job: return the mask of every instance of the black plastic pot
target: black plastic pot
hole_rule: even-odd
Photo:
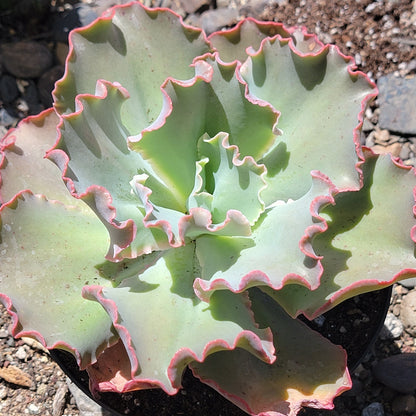
[[[164,416],[196,415],[203,416],[221,415],[226,416],[247,416],[245,412],[235,406],[214,390],[193,377],[189,369],[185,372],[183,380],[183,388],[176,396],[169,396],[159,389],[139,391],[124,394],[110,393],[103,393],[98,397],[92,397],[89,388],[88,376],[86,371],[80,371],[73,356],[69,353],[61,350],[52,350],[51,355],[68,377],[85,393],[105,409],[111,411],[114,415],[147,416],[153,415]],[[348,364],[350,371],[356,367],[374,344],[382,328],[389,307],[392,287],[364,294],[344,302],[325,314],[319,323],[304,320],[308,325],[329,339],[335,344],[342,345],[348,353]]]

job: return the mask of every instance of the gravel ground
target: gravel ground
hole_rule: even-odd
[[[282,21],[289,25],[304,25],[324,42],[337,44],[342,52],[355,57],[359,69],[375,80],[392,73],[403,78],[412,78],[416,71],[416,1],[386,0],[307,1],[303,0],[233,0],[229,1],[191,0],[186,1],[172,0],[142,1],[149,6],[168,6],[183,16],[186,22],[201,26],[210,31],[233,25],[244,16],[253,16],[260,19]],[[6,9],[7,0],[0,0],[0,136],[16,124],[21,118],[38,112],[50,105],[50,92],[54,82],[62,72],[63,58],[67,50],[66,39],[67,29],[89,19],[110,5],[122,1],[99,0],[95,2],[86,0],[77,5],[74,1],[54,0],[37,0],[38,4],[45,2],[44,8],[32,10],[34,0],[16,0]],[[0,307],[0,415],[76,415],[87,416],[104,414],[97,408],[89,408],[72,386],[70,393],[65,376],[39,344],[26,339],[14,340],[10,334],[10,319]],[[376,379],[374,368],[387,357],[402,353],[416,353],[413,323],[408,322],[409,299],[416,296],[416,289],[395,285],[386,328],[371,352],[353,374],[353,390],[336,399],[336,410],[314,413],[329,416],[395,416],[416,415],[416,399],[414,389],[392,389],[385,379],[382,383]],[[416,149],[416,134],[379,128],[380,102],[378,99],[368,111],[363,142],[378,147],[379,151],[394,151],[404,159],[406,164],[414,164]],[[30,41],[36,53],[31,53],[32,64],[27,73],[17,73],[9,66],[14,59],[17,66],[21,69],[24,52],[16,42],[22,40]],[[415,376],[404,371],[407,383],[416,387]],[[42,68],[41,73],[29,72],[34,68]],[[403,363],[396,364],[394,368],[402,368]]]

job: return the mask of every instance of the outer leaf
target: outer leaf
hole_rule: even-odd
[[[100,277],[94,265],[102,260],[107,244],[107,233],[99,220],[74,207],[67,207],[57,202],[50,202],[43,197],[24,192],[0,208],[2,230],[0,244],[0,299],[14,316],[13,336],[32,335],[49,348],[60,347],[75,351],[82,367],[90,364],[102,350],[115,340],[111,321],[102,309],[92,302],[87,301],[81,297],[81,290],[84,285],[93,283],[107,285],[108,281]]]
[[[105,229],[89,208],[81,201],[71,196],[62,180],[60,170],[44,155],[56,140],[58,117],[49,109],[35,117],[31,117],[22,122],[17,129],[11,131],[1,140],[2,160],[0,167],[1,182],[0,193],[4,203],[0,209],[1,224],[0,247],[0,298],[14,317],[13,336],[32,335],[49,347],[61,346],[66,349],[74,349],[82,366],[88,365],[115,337],[109,317],[94,304],[81,299],[81,288],[87,283],[98,282],[105,286],[108,281],[100,277],[94,266],[101,261],[108,238]],[[32,193],[47,195],[49,201],[43,196],[36,196]],[[31,191],[21,192],[27,188]]]
[[[196,242],[196,252],[202,268],[201,272],[202,278],[196,279],[194,287],[201,299],[207,299],[213,290],[222,289],[229,289],[236,292],[240,292],[251,286],[269,286],[276,290],[281,289],[286,283],[297,283],[313,289],[318,288],[322,269],[319,260],[310,245],[310,237],[316,233],[325,229],[326,225],[318,215],[318,211],[321,206],[332,201],[332,185],[319,178],[315,177],[311,188],[305,196],[297,200],[286,203],[280,203],[268,209],[263,213],[253,229],[252,235],[247,238],[218,238],[214,236],[201,236]]]
[[[357,294],[379,289],[391,285],[394,281],[416,276],[415,242],[416,238],[415,201],[414,191],[416,184],[415,170],[394,163],[389,155],[376,157],[367,154],[367,160],[363,167],[365,180],[364,186],[360,191],[339,194],[335,198],[335,205],[324,209],[324,213],[330,218],[328,231],[316,236],[313,246],[316,252],[323,257],[322,262],[324,273],[321,279],[321,284],[317,290],[310,292],[299,286],[286,287],[280,292],[269,293],[290,313],[295,315],[301,312],[312,318],[332,308],[344,300]]]
[[[240,349],[212,354],[202,363],[191,363],[190,365],[195,375],[218,391],[231,401],[251,415],[274,416],[295,416],[302,406],[327,409],[333,409],[333,398],[351,387],[351,383],[346,365],[346,354],[341,348],[334,345],[299,321],[292,319],[267,296],[251,292],[256,319],[262,324],[272,328],[278,359],[272,364],[266,364]]]
[[[208,304],[200,301],[192,290],[192,282],[199,269],[194,256],[194,244],[168,251],[157,262],[138,277],[127,278],[118,288],[103,288],[93,287],[87,288],[84,292],[87,297],[99,301],[111,316],[128,354],[132,370],[132,380],[122,387],[123,391],[157,385],[170,394],[176,393],[179,387],[183,370],[188,363],[195,360],[202,361],[210,354],[219,350],[232,349],[238,346],[246,349],[267,362],[273,361],[273,350],[269,330],[259,330],[254,323],[246,296],[223,291],[215,293]]]
[[[277,39],[263,41],[261,50],[250,57],[240,70],[252,96],[269,102],[281,112],[278,125],[282,132],[281,139],[262,159],[268,169],[267,181],[270,186],[263,196],[267,205],[279,199],[298,198],[306,192],[310,185],[310,171],[318,169],[329,178],[339,189],[358,189],[360,185],[360,177],[357,169],[362,156],[356,150],[359,145],[359,128],[362,123],[362,115],[368,101],[373,98],[376,92],[375,87],[362,73],[352,71],[351,59],[341,55],[336,47],[328,45],[314,52],[315,43],[308,39],[314,53],[306,53],[302,50],[307,42],[300,42],[301,50],[292,41]],[[343,104],[339,105],[341,99]]]
[[[237,60],[244,62],[247,58],[247,49],[252,50],[258,50],[263,39],[269,37],[273,37],[278,34],[283,38],[290,38],[290,29],[285,28],[282,23],[270,22],[261,22],[252,18],[248,18],[241,21],[234,27],[228,30],[224,30],[211,34],[208,38],[210,42],[219,53],[222,61],[230,62]]]
[[[0,204],[8,202],[19,192],[29,188],[33,193],[47,195],[49,199],[57,200],[70,204],[76,204],[81,207],[85,205],[71,197],[62,180],[60,171],[55,165],[45,158],[46,153],[56,141],[58,118],[52,110],[48,110],[35,117],[30,117],[21,122],[17,128],[10,130],[6,136],[0,141],[0,149],[1,153],[0,166]]]
[[[72,31],[69,39],[70,49],[64,78],[58,83],[54,91],[55,107],[59,114],[75,112],[75,99],[78,94],[94,94],[97,80],[102,79],[112,82],[123,82],[123,86],[130,92],[131,98],[122,109],[123,125],[131,132],[138,133],[157,118],[162,106],[162,95],[159,89],[167,77],[186,79],[193,76],[193,71],[189,66],[194,58],[209,51],[209,47],[201,30],[183,25],[179,16],[166,9],[147,9],[138,2],[113,8],[108,15],[99,19],[86,27]]]
[[[120,114],[120,108],[128,97],[128,92],[118,84],[98,81],[96,95],[78,95],[77,100],[77,111],[69,115],[64,115],[60,124],[60,137],[54,149],[48,153],[48,157],[60,167],[72,193],[81,198],[90,205],[108,228],[111,238],[111,243],[108,255],[110,258],[133,257],[167,245],[166,236],[161,230],[150,230],[143,225],[144,214],[139,210],[144,207],[132,193],[129,182],[138,171],[151,169],[139,154],[130,151],[127,146],[128,130],[124,127]],[[120,252],[134,239],[133,243],[121,255]],[[109,192],[111,196],[106,198],[104,192]]]

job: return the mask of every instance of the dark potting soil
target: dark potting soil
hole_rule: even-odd
[[[194,378],[190,370],[186,370],[182,382],[183,387],[177,395],[169,396],[159,389],[137,391],[123,394],[111,393],[103,393],[96,399],[104,408],[113,411],[115,415],[148,416],[184,416],[246,416],[245,412],[235,406],[213,389]],[[316,330],[335,344],[344,346],[348,354],[348,365],[351,370],[357,365],[372,346],[383,324],[390,300],[391,288],[372,292],[349,299],[325,314],[319,319],[311,322],[301,317],[312,329]],[[88,395],[88,374],[84,371],[80,371],[72,355],[60,350],[53,350],[52,355],[68,376]],[[305,409],[300,413],[304,416],[317,416],[325,413],[321,410]]]

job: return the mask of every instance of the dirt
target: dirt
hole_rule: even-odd
[[[254,13],[254,3],[260,2],[245,0],[233,0],[228,2],[228,7],[238,9],[240,18],[249,15],[266,20],[282,21],[288,26],[303,25],[312,33],[316,33],[323,42],[336,44],[344,54],[355,57],[358,68],[375,80],[381,76],[394,72],[407,76],[416,73],[416,1],[402,0],[346,0],[316,1],[294,0],[274,2],[280,6],[273,6],[271,0],[263,11]],[[37,344],[28,345],[25,341],[13,339],[10,334],[10,319],[1,307],[0,324],[0,368],[17,368],[14,381],[0,379],[0,415],[21,415],[25,414],[54,415],[83,415],[76,407],[73,397],[64,389],[67,378],[46,352]],[[358,416],[367,405],[376,402],[382,402],[386,416],[393,415],[393,401],[397,395],[374,380],[371,374],[371,369],[376,361],[398,352],[416,352],[415,340],[404,332],[397,340],[377,340],[373,347],[353,374],[353,381],[363,386],[352,394],[346,394],[335,400],[336,408],[332,411],[310,411],[309,414],[331,416]],[[9,0],[1,0],[0,11],[0,43],[28,39],[44,42],[56,53],[56,41],[52,32],[52,22],[57,13],[71,8],[76,1],[48,0],[41,5],[39,0],[21,0],[9,1],[10,7],[4,7]],[[179,394],[178,407],[174,413],[171,407],[167,414],[176,414],[222,416],[235,416],[244,414],[214,393],[211,389],[203,389],[199,392],[192,393],[194,382],[188,373],[184,381],[185,391]],[[396,286],[389,310],[394,311],[399,307],[403,288]],[[180,8],[180,1],[152,1],[153,6],[172,4],[186,18],[190,17]],[[196,11],[196,16],[209,9],[214,9],[224,2],[208,0],[203,7]],[[337,333],[341,326],[347,326],[355,321],[336,318],[331,321]],[[152,400],[158,404],[164,398],[162,392],[154,392]],[[58,408],[58,396],[63,391],[62,409]],[[136,400],[139,409],[147,406],[141,398]],[[20,118],[26,115],[24,111],[15,108],[16,115]],[[377,114],[377,102],[372,106],[373,114]],[[378,119],[375,115],[371,121],[376,124]],[[33,9],[35,2],[42,8]],[[353,341],[357,344],[363,341]],[[204,407],[208,413],[203,413]]]

